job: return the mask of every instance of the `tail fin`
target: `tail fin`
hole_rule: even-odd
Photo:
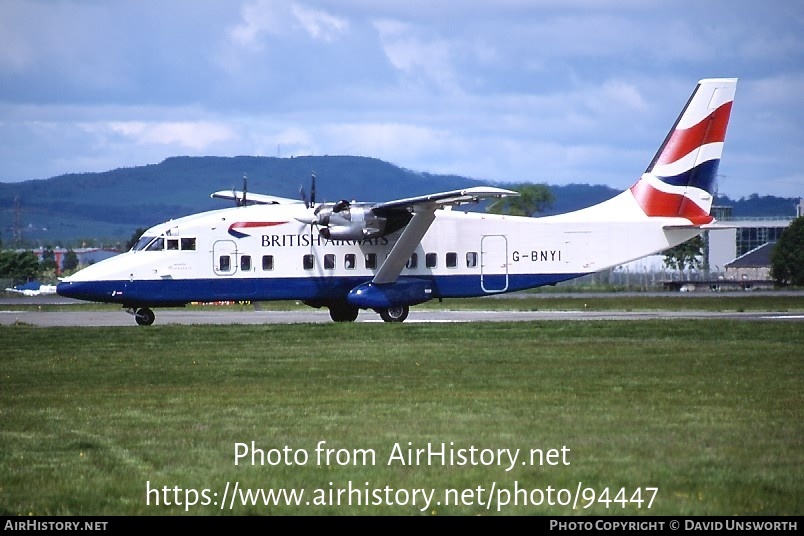
[[[640,179],[630,190],[647,216],[682,217],[697,225],[713,222],[710,212],[722,150],[736,88],[737,78],[700,80],[687,103],[648,167]]]

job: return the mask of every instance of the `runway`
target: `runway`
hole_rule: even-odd
[[[804,314],[761,312],[707,312],[685,311],[466,311],[440,310],[417,310],[413,308],[405,323],[511,322],[532,321],[569,321],[675,319],[728,319],[746,321],[804,322]],[[327,310],[291,311],[257,311],[166,309],[155,309],[156,321],[153,325],[237,325],[320,323],[332,323]],[[139,329],[148,329],[136,325],[133,317],[122,310],[110,311],[88,311],[84,310],[46,311],[15,309],[6,305],[0,309],[0,325],[10,325],[21,324],[41,327],[118,326],[128,326]],[[360,312],[356,323],[383,323],[378,314],[371,311]]]
[[[748,321],[804,322],[804,311],[782,312],[753,311],[747,312],[728,311],[662,310],[613,311],[563,310],[451,310],[445,305],[443,309],[428,307],[411,307],[406,323],[513,322],[542,321],[568,321],[674,319],[726,319]],[[87,303],[55,295],[43,295],[34,297],[12,296],[0,296],[0,325],[22,324],[42,327],[121,326],[144,329],[136,324],[134,317],[121,308],[91,310],[77,306]],[[185,308],[155,308],[156,322],[152,325],[243,325],[321,323],[333,323],[326,308],[317,309],[302,307],[298,310],[262,310],[257,303],[254,308],[238,310],[213,306],[189,306]],[[514,294],[500,297],[532,298],[535,302],[553,297],[594,298],[602,294]],[[372,311],[360,311],[356,323],[382,323],[379,315]],[[696,299],[695,293],[655,293],[656,298]],[[792,296],[804,298],[804,291],[763,292],[763,296]],[[635,296],[645,296],[649,293],[634,293]]]

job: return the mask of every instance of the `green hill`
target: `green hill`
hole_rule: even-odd
[[[300,199],[300,187],[309,194],[312,172],[317,176],[317,201],[353,200],[381,201],[490,183],[453,175],[440,175],[411,171],[374,158],[347,156],[319,156],[284,158],[240,156],[236,157],[171,157],[157,164],[93,173],[69,174],[42,180],[0,184],[0,237],[5,247],[13,245],[18,234],[25,246],[79,245],[83,242],[98,245],[113,245],[127,241],[136,229],[196,212],[225,207],[226,201],[209,198],[212,191],[242,189],[244,174],[248,179],[248,191]],[[556,199],[548,214],[564,212],[592,205],[616,195],[617,190],[601,185],[573,184],[551,187]],[[726,203],[735,205],[734,216],[754,215],[752,207],[760,206],[765,215],[789,215],[798,200],[752,196],[747,200]]]
[[[317,174],[317,201],[334,201],[342,198],[378,201],[448,189],[479,185],[478,181],[461,177],[412,172],[376,159],[340,156],[280,158],[244,157],[173,157],[158,164],[94,173],[70,174],[42,180],[0,184],[0,207],[2,211],[2,238],[5,245],[12,243],[15,226],[21,230],[23,241],[29,245],[44,245],[102,238],[107,244],[128,239],[134,230],[195,212],[224,207],[226,202],[209,198],[213,191],[243,188],[243,176],[247,175],[249,191],[300,199],[300,187],[310,194],[311,173]]]

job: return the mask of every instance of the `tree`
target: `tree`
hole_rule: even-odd
[[[511,196],[507,197],[503,197],[489,205],[487,212],[498,214],[506,214],[518,216],[527,216],[529,217],[542,212],[551,206],[554,201],[554,197],[548,185],[542,184],[527,183],[523,184],[515,185],[509,189],[519,192],[520,195],[516,197]]]
[[[78,267],[79,261],[77,255],[74,250],[70,249],[66,252],[62,264],[62,269],[64,272],[73,270]]]
[[[804,286],[804,215],[794,219],[788,227],[783,230],[771,254],[771,267],[770,274],[773,279],[780,284],[787,284],[797,286]]]
[[[703,256],[704,240],[702,235],[698,235],[676,246],[668,249],[664,251],[664,263],[666,267],[683,272],[687,269],[700,269],[703,263]]]
[[[148,229],[144,228],[137,228],[134,232],[129,240],[126,244],[124,251],[128,251],[135,245],[142,235]]]
[[[42,259],[40,262],[42,271],[51,271],[55,272],[57,268],[57,263],[55,259],[55,254],[53,250],[48,246],[42,253]]]
[[[39,278],[41,274],[41,267],[37,256],[31,251],[16,252],[12,251],[0,251],[0,279],[12,279],[15,285]]]

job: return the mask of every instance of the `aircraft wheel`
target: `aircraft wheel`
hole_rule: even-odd
[[[336,322],[352,322],[356,320],[359,312],[359,308],[348,305],[329,306],[330,315],[331,319]]]
[[[155,314],[151,309],[147,308],[141,308],[136,311],[135,315],[135,319],[138,325],[146,326],[154,323],[155,319]]]
[[[405,305],[398,305],[385,309],[381,309],[379,313],[384,322],[395,322],[399,323],[404,321],[407,317],[409,312],[409,306]]]

